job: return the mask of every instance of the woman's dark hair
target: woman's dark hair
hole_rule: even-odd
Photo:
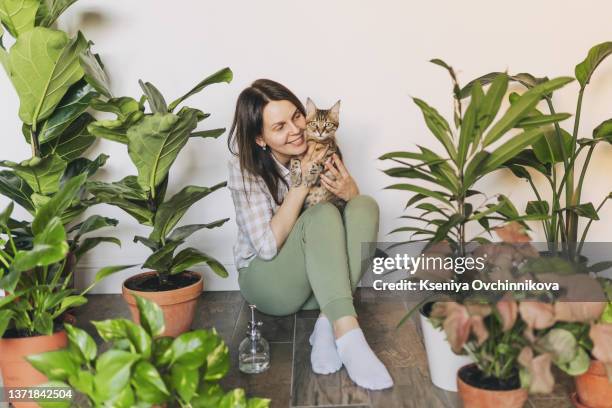
[[[245,171],[257,176],[261,176],[278,206],[283,201],[279,196],[279,182],[287,183],[282,177],[269,149],[263,150],[256,142],[256,137],[263,133],[263,111],[268,102],[286,100],[294,104],[301,113],[305,116],[305,108],[298,98],[287,88],[281,84],[267,79],[258,79],[240,93],[236,105],[235,113],[228,140],[228,148],[233,155],[238,156],[243,177]]]

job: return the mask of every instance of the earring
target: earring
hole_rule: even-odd
[[[265,145],[263,145],[262,148],[262,150],[265,150],[263,151],[267,150],[267,146]]]

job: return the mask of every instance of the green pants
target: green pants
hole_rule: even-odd
[[[342,213],[331,203],[321,203],[309,208],[300,215],[284,244],[274,258],[268,261],[255,257],[248,266],[240,269],[238,282],[243,296],[250,304],[255,304],[261,312],[278,316],[288,315],[303,309],[319,309],[332,321],[344,316],[356,315],[352,295],[373,255],[377,238],[379,222],[379,209],[375,199],[361,194],[349,201]],[[362,243],[367,244],[362,252]]]

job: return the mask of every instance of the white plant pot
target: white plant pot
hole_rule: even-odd
[[[450,345],[446,339],[446,335],[442,329],[438,328],[434,328],[429,319],[421,313],[419,313],[424,341],[431,379],[434,385],[440,388],[448,391],[457,392],[457,383],[456,376],[459,369],[466,365],[474,362],[469,356],[459,355],[455,354],[451,349]]]

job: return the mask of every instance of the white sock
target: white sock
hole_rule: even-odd
[[[343,366],[337,351],[331,322],[324,316],[320,316],[317,320],[309,341],[312,347],[311,356],[311,363],[313,372],[320,374],[330,374],[339,370]]]
[[[393,386],[393,381],[387,369],[374,353],[368,344],[360,328],[356,328],[346,333],[336,340],[337,350],[341,360],[346,368],[350,378],[358,385],[367,389],[376,390],[384,389]]]

